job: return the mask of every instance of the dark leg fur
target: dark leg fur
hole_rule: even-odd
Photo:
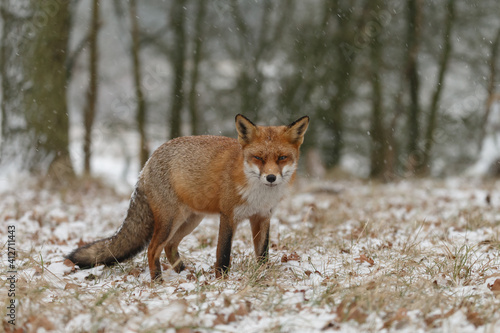
[[[225,277],[228,274],[230,266],[230,259],[232,242],[233,232],[232,221],[225,215],[221,214],[220,221],[218,241],[217,250],[217,260],[215,266],[215,273],[217,278]]]
[[[263,263],[267,262],[269,255],[269,235],[270,219],[266,217],[252,216],[250,220],[252,231],[255,252],[257,259],[259,263]]]

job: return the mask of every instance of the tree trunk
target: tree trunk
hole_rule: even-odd
[[[380,70],[382,66],[382,46],[377,35],[373,38],[370,51],[371,55],[371,62],[372,108],[371,126],[370,135],[371,139],[370,174],[370,178],[383,178],[385,171],[385,161],[386,157],[387,141],[385,137],[385,132],[383,120],[383,106],[382,95],[383,97],[382,86],[380,80]]]
[[[139,55],[140,50],[139,35],[139,26],[136,0],[130,0],[130,4],[129,11],[131,23],[131,33],[132,41],[131,50],[134,82],[135,88],[135,97],[137,105],[136,115],[136,119],[138,130],[140,137],[140,149],[139,153],[140,161],[140,170],[145,164],[149,157],[149,153],[148,142],[146,132],[146,116],[147,110],[141,83],[141,71]]]
[[[419,96],[420,92],[420,81],[418,71],[418,55],[420,51],[422,12],[422,0],[408,0],[408,52],[407,75],[409,85],[410,101],[408,120],[408,154],[409,162],[408,167],[412,172],[418,163],[420,163],[421,156],[418,145],[420,134],[420,128],[419,124],[420,110]]]
[[[65,63],[67,54],[70,23],[69,1],[51,2],[32,0],[2,1],[1,13],[3,24],[0,69],[2,76],[2,135],[1,160],[2,164],[11,163],[18,169],[23,169],[38,173],[47,173],[61,180],[74,175],[69,153],[69,123],[66,94],[67,85]]]
[[[499,28],[492,43],[491,48],[489,62],[489,77],[487,90],[488,98],[486,102],[485,109],[485,113],[482,120],[482,124],[480,130],[480,134],[478,146],[478,152],[481,152],[483,146],[483,142],[486,136],[486,128],[491,110],[492,105],[497,99],[498,101],[498,96],[495,96],[495,86],[497,79],[497,72],[498,70],[497,65],[500,42],[500,28]]]
[[[184,92],[183,88],[185,71],[184,68],[186,43],[185,38],[186,33],[185,28],[186,14],[185,12],[186,0],[176,0],[172,2],[171,17],[171,26],[174,37],[174,46],[172,50],[172,65],[174,73],[170,115],[170,137],[173,138],[181,136],[181,115],[184,104]]]
[[[202,55],[203,37],[203,26],[206,10],[206,2],[201,0],[198,4],[198,9],[195,23],[193,61],[193,68],[191,72],[190,84],[191,84],[189,95],[189,107],[191,119],[191,134],[196,135],[200,133],[199,122],[199,114],[197,102],[198,98],[198,93],[197,86],[199,78],[199,67]]]
[[[446,7],[446,12],[447,16],[445,22],[445,29],[443,37],[443,50],[439,64],[439,70],[436,85],[430,107],[425,139],[424,149],[421,163],[418,166],[417,173],[420,175],[426,175],[430,172],[431,154],[434,141],[434,135],[440,99],[444,85],[444,81],[445,75],[449,66],[449,61],[452,48],[452,29],[455,18],[455,0],[448,0]]]
[[[231,15],[234,21],[238,35],[239,48],[236,55],[240,62],[241,70],[238,79],[237,89],[240,95],[240,108],[242,112],[254,121],[258,123],[263,103],[261,94],[264,83],[264,77],[260,68],[263,56],[265,52],[270,52],[271,45],[269,45],[268,34],[271,30],[269,17],[272,11],[272,3],[268,0],[263,1],[262,8],[262,13],[258,35],[254,34],[255,29],[249,29],[249,24],[244,13],[242,13],[239,2],[235,0],[232,0],[231,7],[232,10]]]
[[[84,173],[89,175],[91,172],[91,164],[90,166],[92,151],[92,130],[95,119],[98,94],[98,45],[99,19],[99,0],[93,0],[91,23],[91,28],[89,36],[89,85],[87,91],[87,104],[84,110],[84,130],[85,130],[83,147],[84,157]]]

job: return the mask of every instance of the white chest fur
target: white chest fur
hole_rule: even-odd
[[[273,208],[275,208],[288,190],[288,184],[284,183],[277,186],[271,187],[265,185],[258,179],[254,178],[250,179],[246,187],[240,189],[240,194],[245,201],[242,205],[236,207],[234,211],[234,216],[236,221],[240,221],[254,215],[268,216],[271,215]]]

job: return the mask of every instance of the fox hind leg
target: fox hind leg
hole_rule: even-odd
[[[157,227],[158,224],[155,223],[155,228],[153,232],[153,236],[148,248],[148,253],[147,255],[151,278],[152,282],[156,280],[161,281],[161,274],[162,272],[160,260],[161,250],[161,244],[165,242],[169,235],[170,231],[170,226],[167,228],[161,226]]]
[[[160,261],[161,253],[172,233],[175,233],[176,226],[180,225],[184,219],[182,212],[178,209],[171,212],[163,212],[153,209],[152,208],[155,222],[152,238],[148,248],[148,262],[152,281],[157,280],[161,281],[161,276],[162,270]]]
[[[164,249],[166,254],[167,258],[175,271],[179,273],[185,269],[185,266],[180,257],[178,250],[178,246],[184,237],[191,233],[200,223],[204,216],[200,214],[192,213],[186,220],[175,232],[172,237],[169,238]]]

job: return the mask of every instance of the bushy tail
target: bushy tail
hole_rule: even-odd
[[[154,226],[153,214],[147,200],[146,196],[142,190],[140,184],[138,184],[131,199],[127,215],[120,229],[112,236],[83,246],[76,249],[66,257],[83,269],[92,267],[100,264],[111,265],[115,263],[123,261],[134,256],[144,249],[151,239]]]

